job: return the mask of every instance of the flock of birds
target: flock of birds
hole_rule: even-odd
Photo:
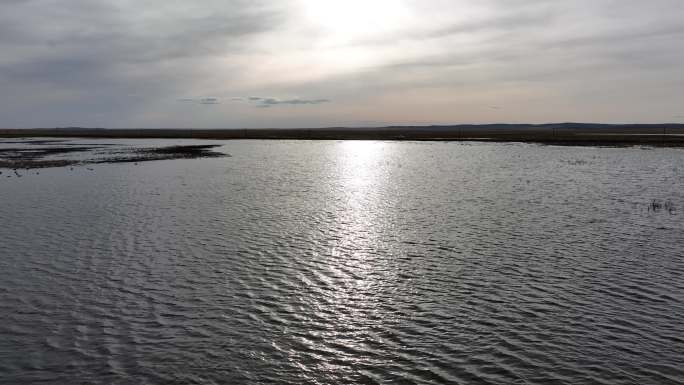
[[[23,174],[19,173],[19,169],[13,169],[11,170],[14,175],[15,176],[19,178],[29,174],[31,169],[30,168],[26,168],[25,170],[25,174]],[[90,171],[94,171],[94,169],[86,166],[86,170]],[[13,174],[9,173],[5,176],[8,178],[11,178]],[[40,175],[40,171],[36,171],[34,175]],[[0,177],[4,174],[2,170],[0,170]],[[70,167],[69,170],[72,171],[74,170],[74,167]]]
[[[25,174],[21,174],[19,173],[19,169],[13,169],[11,170],[14,175],[19,178],[29,174],[31,170],[30,168],[26,168],[25,170]],[[86,170],[90,171],[94,171],[94,168],[89,167],[85,167]],[[7,179],[12,177],[11,173],[6,175]],[[74,171],[74,167],[69,167],[69,171]],[[36,175],[40,175],[40,171],[37,170],[35,173]],[[0,176],[2,176],[4,171],[0,170],[0,171]],[[134,165],[138,166],[138,162],[134,162]]]
[[[20,174],[17,169],[12,169],[12,171],[16,177],[20,178],[24,176],[25,175]],[[8,174],[7,177],[7,178],[11,178],[13,176]],[[36,175],[38,175],[40,174],[39,171],[36,171]],[[3,175],[3,173],[4,172],[0,171],[0,175]],[[28,173],[30,169],[26,169],[27,174]]]

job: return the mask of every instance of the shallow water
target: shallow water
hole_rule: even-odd
[[[162,161],[29,171],[18,177],[0,177],[0,383],[189,384],[269,383],[658,384],[684,384],[684,149],[560,147],[523,144],[356,142],[232,141],[219,148],[231,158]],[[178,143],[174,141],[144,141],[141,145]]]

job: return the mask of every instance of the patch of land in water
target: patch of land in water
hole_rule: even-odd
[[[151,148],[147,148],[135,149],[126,153],[121,156],[113,156],[100,160],[91,163],[114,163],[141,162],[155,160],[186,159],[206,158],[217,157],[225,157],[230,155],[212,151],[213,148],[219,147],[219,145],[178,145],[174,146]]]
[[[161,147],[143,148],[117,147],[110,144],[79,145],[66,143],[62,141],[48,140],[23,140],[21,141],[0,141],[2,145],[13,145],[12,147],[0,148],[0,168],[15,169],[28,169],[111,163],[124,163],[143,162],[156,160],[187,159],[230,156],[213,150],[220,145],[178,145]],[[17,144],[22,144],[22,147],[13,147]],[[69,155],[77,155],[70,159]]]
[[[284,139],[307,140],[415,140],[438,141],[492,141],[533,142],[572,145],[651,145],[684,146],[684,124],[622,124],[560,123],[558,124],[497,124],[475,125],[423,126],[399,126],[355,128],[341,127],[306,129],[219,129],[215,130],[195,129],[95,129],[83,128],[53,129],[0,129],[0,137],[115,138],[202,139]]]

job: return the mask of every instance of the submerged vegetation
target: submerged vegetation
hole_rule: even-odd
[[[653,199],[648,207],[649,212],[666,212],[674,216],[677,212],[676,206],[670,200],[664,201],[656,199]]]

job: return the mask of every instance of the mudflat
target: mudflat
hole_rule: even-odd
[[[110,163],[129,163],[159,160],[205,158],[230,156],[213,150],[217,145],[210,144],[194,145],[176,145],[153,147],[135,147],[100,143],[88,144],[74,143],[68,140],[0,140],[0,168],[19,169],[27,169]]]

